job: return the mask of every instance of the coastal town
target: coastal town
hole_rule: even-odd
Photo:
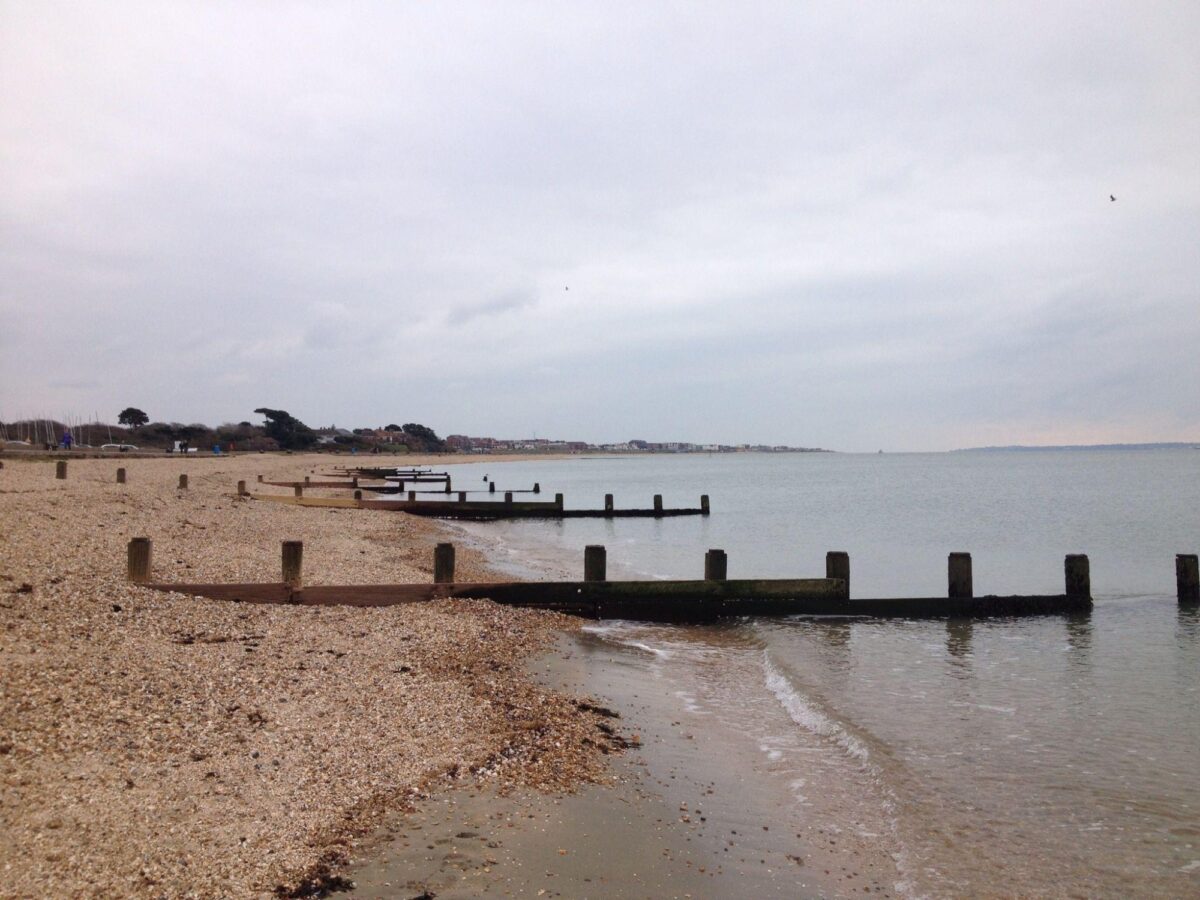
[[[605,443],[539,438],[503,439],[452,434],[445,438],[445,448],[452,452],[480,454],[507,453],[708,453],[769,452],[828,452],[817,448],[797,447],[782,445],[697,443],[677,441],[656,442],[637,439],[620,442]],[[385,445],[404,444],[409,440],[405,433],[378,429],[371,434],[373,438]],[[351,433],[341,429],[332,428],[318,430],[322,443],[332,443],[341,434]]]
[[[261,425],[248,421],[230,422],[214,427],[199,423],[152,421],[144,411],[130,406],[119,413],[115,424],[96,415],[90,420],[67,417],[26,417],[6,422],[0,419],[0,447],[11,449],[95,449],[125,452],[189,449],[203,451],[212,449],[262,451],[288,450],[351,451],[361,453],[550,454],[614,453],[631,454],[658,453],[803,453],[828,451],[818,448],[768,444],[630,440],[615,442],[594,442],[535,437],[505,438],[451,434],[442,439],[431,427],[415,423],[350,428],[331,425],[311,428],[284,410],[261,408],[255,411],[265,418]]]

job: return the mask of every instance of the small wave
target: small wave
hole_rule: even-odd
[[[845,730],[842,726],[816,708],[792,687],[791,683],[773,664],[764,650],[763,661],[766,685],[797,724],[814,733],[831,740],[851,756],[864,763],[870,762],[870,753],[865,744]]]
[[[675,657],[675,651],[660,647],[656,647],[631,637],[621,634],[625,629],[619,624],[611,625],[587,625],[582,629],[588,633],[593,634],[614,644],[639,650],[650,655],[663,659],[669,659]]]
[[[898,805],[894,794],[886,785],[882,771],[872,760],[867,745],[822,711],[795,689],[787,677],[771,662],[768,652],[763,650],[762,661],[766,686],[797,725],[831,742],[859,764],[879,791],[885,824],[896,844],[892,855],[902,879],[893,885],[895,891],[903,897],[921,897],[913,881],[909,853],[900,836]],[[802,804],[805,800],[793,786],[793,794]]]

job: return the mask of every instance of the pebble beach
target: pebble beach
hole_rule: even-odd
[[[0,456],[0,830],[0,897],[303,897],[340,885],[346,859],[382,818],[467,779],[502,791],[512,787],[559,790],[606,779],[604,757],[624,743],[586,698],[533,683],[525,662],[576,621],[550,613],[502,607],[483,601],[450,601],[378,609],[286,607],[213,601],[136,586],[126,581],[126,544],[132,536],[152,538],[154,580],[169,582],[278,581],[281,540],[303,540],[305,585],[430,581],[433,545],[446,537],[439,524],[391,512],[304,508],[237,497],[236,481],[299,479],[335,464],[328,456],[252,455],[232,458],[71,459],[66,480],[55,479],[55,462]],[[458,578],[501,580],[476,553],[459,547]],[[115,483],[118,465],[129,472],[126,484]]]

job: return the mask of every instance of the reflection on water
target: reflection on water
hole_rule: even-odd
[[[1075,665],[1086,666],[1089,661],[1092,638],[1092,613],[1072,613],[1063,617],[1066,631],[1069,661]]]
[[[972,648],[973,628],[973,622],[969,619],[957,619],[953,618],[946,621],[946,649],[950,657],[961,664],[969,663]]]
[[[1195,643],[1200,633],[1200,604],[1182,603],[1178,605],[1178,631],[1182,643]]]

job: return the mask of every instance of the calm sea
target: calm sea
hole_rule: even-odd
[[[1200,450],[1118,451],[973,452],[952,454],[656,456],[456,467],[455,488],[477,488],[487,473],[502,491],[540,484],[544,494],[565,493],[567,506],[600,506],[609,492],[620,506],[648,507],[657,492],[668,506],[696,506],[702,492],[711,496],[710,518],[532,521],[467,525],[467,536],[487,542],[500,562],[523,574],[581,577],[583,546],[598,543],[608,547],[609,577],[701,577],[706,548],[726,549],[731,577],[821,577],[827,549],[850,552],[852,597],[943,595],[949,551],[973,553],[975,593],[1060,593],[1065,553],[1088,553],[1096,607],[1090,615],[985,621],[747,620],[705,627],[606,622],[591,628],[596,638],[644,655],[647,670],[690,711],[758,746],[763,777],[776,778],[797,804],[887,847],[904,875],[900,888],[911,895],[1200,896],[1200,613],[1175,604],[1174,554],[1200,551]]]

